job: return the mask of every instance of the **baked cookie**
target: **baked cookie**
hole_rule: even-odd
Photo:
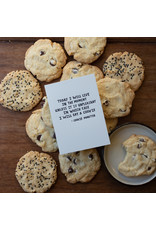
[[[104,78],[102,71],[98,68],[98,67],[86,64],[83,64],[79,62],[75,61],[70,61],[72,62],[68,62],[63,69],[63,73],[61,79],[61,81],[65,80],[72,79],[86,75],[93,74],[95,75],[96,81],[100,80],[100,79]]]
[[[43,81],[49,82],[55,79],[59,78],[62,72],[62,67],[66,64],[66,60],[67,58],[64,51],[62,47],[59,43],[52,42],[51,40],[47,39],[40,39],[37,41],[26,51],[24,63],[26,69],[30,71],[32,74],[36,76],[38,80]]]
[[[118,122],[118,118],[109,118],[111,119],[108,118],[106,119],[105,119],[107,127],[108,133],[112,133],[110,132],[116,127]]]
[[[149,138],[150,137],[139,135],[132,135],[123,143],[123,147],[124,147],[126,151],[126,155],[124,161],[119,164],[118,169],[122,174],[128,177],[138,176],[145,175],[149,175],[153,173],[156,169],[156,143]]]
[[[123,82],[126,82],[130,84],[131,88],[135,91],[140,87],[144,79],[144,68],[142,60],[135,54],[134,53],[124,52],[120,52],[110,55],[106,61],[103,66],[103,70],[105,77],[107,77],[117,79]]]
[[[85,63],[91,63],[99,58],[102,54],[106,45],[106,38],[104,37],[66,37],[64,41],[64,46],[69,56],[71,56],[72,55],[74,59],[80,62]]]
[[[42,97],[42,93],[41,88],[37,80],[33,77],[31,73],[25,70],[21,70],[19,71],[13,71],[7,74],[0,84],[0,103],[2,106],[15,111],[28,111],[30,110],[38,104]]]
[[[84,183],[88,182],[93,179],[93,178],[97,173],[99,170],[101,165],[101,161],[98,152],[97,153],[96,149],[90,149],[88,150],[80,151],[78,152],[61,155],[59,155],[60,168],[62,173],[65,174],[66,178],[69,183],[75,183],[80,182]]]
[[[30,116],[26,122],[26,132],[30,139],[34,142],[40,147],[42,148],[42,151],[49,152],[54,152],[58,150],[54,128],[47,127],[42,120],[41,111],[41,109],[34,111],[31,116]]]
[[[51,115],[48,103],[47,97],[46,95],[43,99],[44,104],[43,105],[41,112],[41,114],[43,121],[44,122],[46,126],[54,128],[53,127],[52,120],[51,119]]]
[[[30,151],[20,158],[16,168],[15,175],[20,185],[23,189],[25,192],[29,192],[33,193],[38,192],[36,193],[41,193],[45,192],[51,188],[51,187],[55,182],[57,178],[57,166],[55,160],[49,155],[45,153],[40,153],[36,151]]]
[[[104,113],[106,118],[110,118],[121,117],[128,115],[130,112],[130,108],[132,107],[132,103],[135,96],[135,94],[131,88],[130,89],[130,85],[124,82],[121,82],[118,80],[110,78],[106,78],[99,80],[97,83],[98,88]]]

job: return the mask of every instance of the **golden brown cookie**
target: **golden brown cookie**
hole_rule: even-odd
[[[36,76],[38,80],[43,81],[49,82],[60,77],[62,70],[63,66],[66,64],[66,60],[67,58],[64,51],[62,47],[59,43],[53,42],[51,40],[47,39],[38,39],[26,52],[25,57],[24,64],[27,70],[29,70],[32,74]]]

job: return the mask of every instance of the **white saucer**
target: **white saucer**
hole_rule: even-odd
[[[137,123],[128,123],[123,125],[122,125],[118,128],[117,128],[111,133],[110,138],[111,145],[105,146],[104,149],[104,161],[107,168],[110,174],[116,179],[121,182],[125,184],[132,185],[141,185],[147,183],[156,177],[156,171],[152,174],[148,176],[128,177],[125,176],[121,174],[118,170],[118,166],[121,161],[123,161],[126,152],[122,146],[122,143],[132,135],[132,134],[143,135],[147,136],[156,142],[156,132],[150,128],[144,125]]]

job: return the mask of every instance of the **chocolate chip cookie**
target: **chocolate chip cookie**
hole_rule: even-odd
[[[99,58],[102,54],[106,45],[106,38],[104,37],[66,37],[64,41],[64,46],[69,56],[73,56],[74,59],[79,62],[86,63],[91,63]]]
[[[101,161],[98,152],[97,153],[96,149],[90,149],[88,150],[80,151],[78,152],[61,155],[59,155],[59,159],[61,172],[65,175],[68,182],[73,184],[79,182],[85,183],[90,181],[91,180],[92,180],[99,170],[101,165]]]
[[[125,148],[126,152],[125,159],[119,164],[118,168],[120,172],[124,175],[128,177],[131,177],[145,175],[149,175],[153,173],[156,169],[156,143],[148,137],[147,136],[137,135],[133,135],[128,138],[128,139],[124,141],[123,146]]]
[[[134,91],[130,88],[130,85],[124,82],[122,82],[118,80],[110,78],[106,78],[99,80],[97,83],[99,93],[102,105],[103,110],[106,118],[110,118],[121,117],[128,115],[132,106],[133,98],[134,100],[135,95]]]
[[[40,39],[33,44],[26,52],[25,57],[24,64],[27,70],[29,70],[32,74],[36,76],[38,80],[43,81],[49,82],[55,79],[59,78],[62,72],[62,67],[66,64],[66,60],[67,58],[64,51],[62,47],[59,43],[53,42],[51,40],[47,39]]]
[[[76,61],[70,61],[72,62],[68,62],[63,69],[63,73],[61,79],[61,81],[65,80],[72,79],[86,75],[94,74],[96,79],[96,81],[97,81],[103,78],[104,77],[102,72],[98,67],[86,64],[81,63]]]
[[[42,110],[41,108],[41,113],[42,119],[46,126],[51,127],[53,128],[52,119],[51,120],[51,115],[48,103],[47,97],[46,95],[43,99],[44,104],[43,105]]]
[[[42,151],[49,152],[54,152],[58,150],[58,148],[55,134],[54,129],[53,127],[49,127],[45,125],[42,119],[41,113],[41,109],[34,111],[30,117],[28,119],[26,123],[26,132],[30,139],[34,142],[40,147],[42,148]]]
[[[105,119],[107,127],[108,133],[110,134],[115,127],[116,127],[118,122],[118,118],[108,118],[106,119]]]

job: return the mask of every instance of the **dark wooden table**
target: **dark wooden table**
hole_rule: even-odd
[[[107,46],[103,55],[98,60],[93,63],[102,69],[103,64],[107,57],[114,52],[125,51],[133,52],[140,56],[144,63],[145,67],[145,79],[140,89],[136,92],[136,96],[134,100],[132,109],[130,115],[119,119],[119,124],[122,124],[126,122],[139,122],[149,126],[156,130],[156,38],[108,38]],[[17,112],[11,111],[0,106],[0,193],[22,193],[23,191],[16,180],[14,172],[19,158],[27,152],[27,151],[34,150],[41,152],[41,149],[27,137],[25,130],[25,122],[33,111],[25,112]],[[119,182],[112,177],[107,170],[103,162],[100,171],[92,181],[86,184],[78,183],[74,185],[67,183],[64,175],[60,172],[58,160],[58,152],[51,154],[57,162],[58,166],[58,178],[56,184],[48,192],[61,193],[65,192],[102,193],[106,192],[111,193],[128,192],[132,193],[137,192],[156,192],[156,178],[147,184],[139,186],[131,186],[125,185]],[[27,49],[37,38],[0,38],[0,81],[4,78],[7,73],[14,70],[20,70],[24,69],[24,56]],[[63,38],[50,38],[54,41],[59,42],[63,47]],[[33,109],[34,110],[40,108],[40,104]],[[44,83],[41,83],[42,88],[44,91]],[[73,59],[68,57],[68,61]]]

